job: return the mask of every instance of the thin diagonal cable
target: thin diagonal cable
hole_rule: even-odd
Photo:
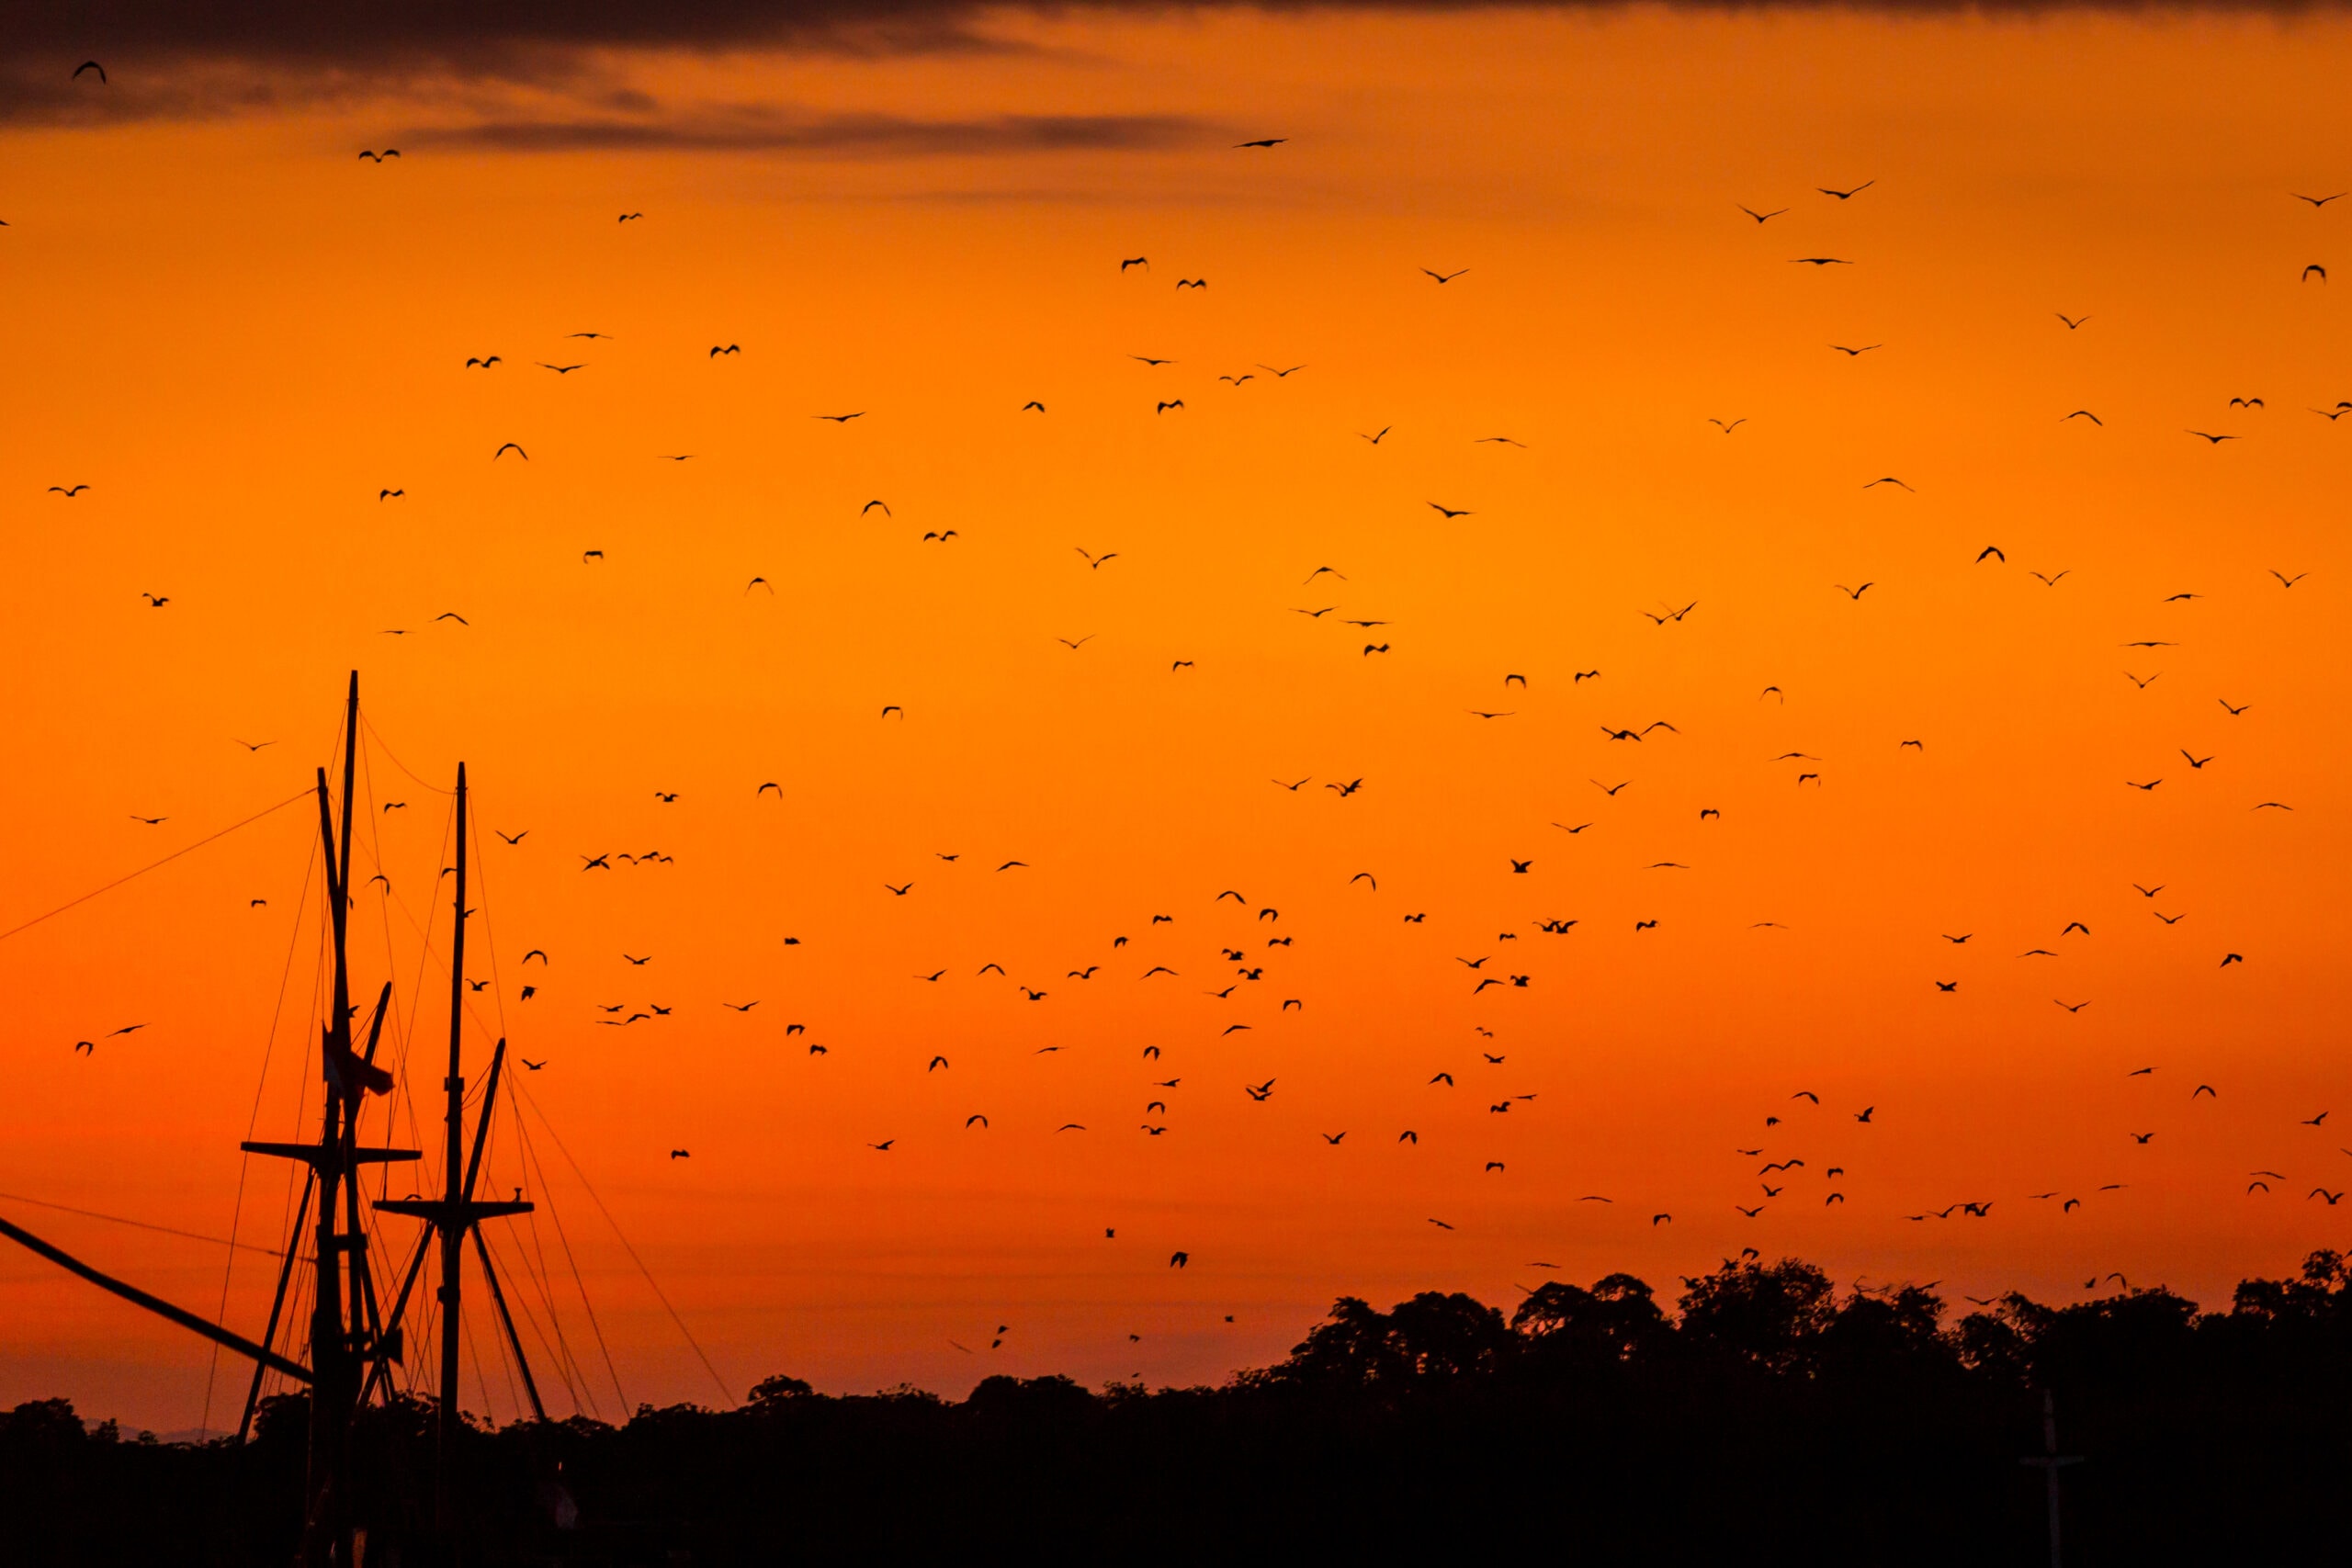
[[[312,796],[314,791],[306,790],[172,852],[151,863],[117,878],[70,901],[0,933],[0,941],[5,941],[100,896],[288,807]]]
[[[531,1107],[583,1187],[671,1317],[731,1405],[738,1402],[633,1247],[563,1144],[545,1114],[534,1102]]]
[[[424,988],[424,973],[425,966],[435,954],[433,945],[433,931],[430,927],[430,917],[424,921],[419,921],[414,911],[400,894],[400,889],[390,886],[390,879],[386,879],[386,898],[400,908],[400,915],[424,945],[416,960],[416,983]],[[486,1035],[492,1028],[470,1000],[466,1005],[466,1017],[476,1030],[482,1030]],[[442,861],[447,861],[447,851],[449,847],[449,823],[442,823]],[[446,976],[450,973],[446,963],[439,974]],[[501,1022],[503,1022],[503,999],[501,999]],[[454,790],[442,790],[442,795],[454,795]],[[374,728],[369,728],[369,733],[374,733]],[[419,988],[419,995],[424,994]]]
[[[566,1380],[576,1407],[592,1416],[599,1416],[586,1375],[562,1330],[561,1318],[555,1301],[553,1275],[547,1262],[536,1209],[524,1216],[530,1247],[524,1251],[526,1273],[541,1297],[558,1352],[571,1371]],[[521,1127],[519,1111],[515,1111],[518,1144],[523,1152],[523,1162],[526,1183],[533,1173],[526,1133]],[[540,1196],[552,1207],[551,1196],[541,1192]]]
[[[621,1417],[626,1420],[629,1406],[592,1303],[588,1297],[574,1253],[558,1211],[550,1203],[547,1212],[556,1230],[578,1293],[616,1391]],[[525,1145],[530,1165],[538,1168],[541,1192],[551,1192],[551,1184],[547,1181],[543,1163],[537,1155],[536,1147],[528,1143],[526,1132]]]
[[[51,1210],[241,1250],[257,1252],[275,1258],[284,1258],[283,1251],[241,1243],[230,1238],[218,1237],[9,1192],[0,1191],[0,1200],[27,1203]]]
[[[502,1331],[490,1334],[498,1362],[503,1370],[511,1404],[517,1413],[516,1417],[518,1421],[525,1417],[525,1401],[515,1375],[514,1349]],[[474,1235],[481,1239],[478,1226]],[[486,1388],[484,1400],[490,1398]]]
[[[496,1427],[491,1393],[475,1339],[472,1319],[460,1313],[458,1316],[460,1329],[482,1399],[482,1415],[485,1425],[494,1430]],[[458,1391],[446,1391],[461,1404],[461,1378]]]
[[[306,907],[308,889],[319,861],[320,847],[314,842],[305,863],[304,878],[295,907],[297,912],[280,984],[265,1040],[265,1052],[256,1084],[256,1095],[250,1113],[246,1142],[251,1140],[257,1126],[270,1063],[274,1055],[276,1032],[281,1020],[293,962],[300,945],[301,926],[300,911]],[[232,1278],[242,1210],[252,1158],[249,1154],[243,1156],[228,1246],[232,1249],[224,1270],[223,1285],[216,1316],[216,1326],[223,1326]],[[209,1365],[206,1394],[198,1429],[209,1432],[209,1413],[217,1377],[220,1347],[216,1341]]]
[[[432,963],[436,952],[432,937],[430,921],[420,921],[415,912],[412,910],[388,877],[385,881],[385,894],[379,904],[379,910],[396,907],[420,938],[420,949],[418,958],[418,984],[421,987],[424,970]],[[382,747],[388,756],[397,767],[413,779],[421,784],[424,782],[405,767],[389,747],[384,745],[379,732],[376,731],[372,725],[366,725],[367,733],[378,745]],[[442,841],[443,854],[438,858],[443,862],[447,862],[449,835],[453,828],[460,833],[467,831],[473,824],[445,819]],[[465,1015],[479,1028],[485,1022],[472,1003],[469,1000],[464,1007]],[[371,848],[375,852],[379,873],[381,864],[380,833],[371,830]],[[411,1093],[403,1096],[408,1111],[409,1119],[413,1130],[415,1121],[414,1096]],[[478,1103],[487,1086],[483,1084],[475,1086],[467,1098],[467,1104]],[[502,1033],[505,1021],[503,1013],[503,998],[502,990],[495,998],[495,1004]],[[611,1365],[608,1348],[605,1348],[605,1356],[608,1371],[613,1373],[616,1393],[620,1393],[625,1406],[626,1401],[625,1392],[620,1389],[616,1370]],[[593,1306],[587,1302],[583,1283],[582,1291],[582,1305],[588,1307],[593,1324],[594,1320]],[[492,959],[494,987],[499,983],[493,947]],[[572,1360],[573,1373],[577,1374],[576,1358],[571,1358],[567,1345],[563,1353]],[[561,1229],[560,1217],[551,1213],[550,1217],[557,1225],[560,1236]],[[407,1051],[401,1051],[404,1083],[406,1078],[405,1072]],[[377,813],[371,811],[368,815],[372,826],[377,822]],[[370,803],[372,806],[372,769],[368,771],[370,783]],[[581,1402],[574,1388],[574,1404],[577,1408]],[[389,922],[386,922],[386,934],[388,944],[390,938]],[[597,1330],[601,1348],[602,1345],[601,1328],[599,1325]],[[575,1261],[574,1267],[575,1281],[579,1282]],[[560,1325],[558,1330],[558,1341],[561,1343]],[[548,1303],[552,1310],[552,1298],[548,1297]],[[567,1376],[567,1386],[571,1385],[572,1379]],[[438,792],[452,795],[455,792]],[[538,1332],[535,1322],[534,1325],[535,1335]],[[485,1398],[489,1397],[485,1382]],[[544,1295],[545,1288],[543,1283],[540,1287]],[[481,1375],[478,1363],[476,1374]],[[726,1387],[722,1382],[721,1386],[723,1392]],[[428,788],[437,787],[427,784]],[[518,1129],[520,1125],[518,1111]],[[454,811],[450,818],[456,817]],[[687,1336],[691,1344],[691,1336]],[[569,1252],[567,1239],[566,1248]]]
[[[400,1098],[413,1141],[423,1146],[424,1140],[417,1117],[415,1096],[410,1087],[409,1065],[415,1029],[422,1016],[412,1011],[405,1031],[396,1036],[395,1044]],[[412,994],[422,997],[424,973],[433,954],[430,922],[420,922],[388,876],[383,877],[385,891],[379,903],[379,918],[388,907],[397,907],[421,942]],[[378,875],[383,875],[380,835],[371,830],[371,851],[375,857]],[[388,966],[397,969],[392,957],[390,924],[387,917],[384,925]],[[368,754],[364,749],[361,754],[363,772],[367,774],[369,804],[373,807],[372,771],[367,768]],[[388,1192],[389,1165],[379,1176],[379,1189]],[[441,849],[447,847],[447,823],[445,818]],[[371,821],[381,814],[370,811]],[[372,726],[367,726],[369,735],[375,735]]]
[[[391,906],[396,907],[425,944],[419,960],[420,988],[424,967],[438,954],[431,942],[429,926],[420,921],[395,888],[385,895]],[[472,1027],[485,1033],[492,1032],[492,1025],[478,1010],[472,1001],[464,1002],[465,1016]],[[439,976],[446,977],[447,973],[445,958]],[[443,848],[448,847],[445,830]]]
[[[528,1137],[527,1127],[521,1122],[519,1108],[517,1114],[520,1145],[524,1155],[526,1175],[536,1170],[538,1194],[557,1235],[582,1308],[616,1392],[619,1418],[626,1420],[629,1404],[601,1329],[601,1324],[588,1293],[559,1209],[553,1201],[553,1189],[535,1145]],[[584,1367],[579,1370],[583,1388],[591,1386]],[[591,1397],[591,1411],[597,1409],[595,1401]],[[554,1314],[553,1299],[550,1295],[550,1314]],[[537,1213],[535,1210],[532,1218],[535,1224]]]
[[[422,1145],[407,1076],[407,1064],[414,1015],[403,1018],[397,1005],[400,994],[395,987],[391,1034],[393,1056],[399,1069],[396,1075],[396,1108],[404,1112],[411,1129],[411,1140]],[[382,874],[383,856],[380,833],[380,812],[376,811],[370,760],[365,750],[360,754],[360,772],[369,807],[369,850],[376,874]],[[400,966],[393,945],[391,926],[380,899],[376,911],[384,944],[388,976],[396,976]],[[389,1197],[390,1161],[379,1163],[379,1200]]]
[[[412,1138],[421,1148],[429,1146],[417,1118],[417,1101],[409,1075],[409,1065],[413,1057],[415,1029],[421,1025],[423,1017],[421,1008],[412,1013],[409,1032],[401,1043],[399,1055],[406,1110]],[[424,996],[423,983],[432,952],[431,919],[419,923],[388,878],[385,885],[387,901],[397,906],[416,932],[420,944],[411,994],[421,999]],[[447,839],[447,824],[445,818],[440,849],[446,852]],[[387,951],[390,950],[390,922],[385,919]],[[446,853],[436,853],[435,864],[446,863]]]
[[[382,747],[388,758],[404,773],[421,785],[444,795],[454,795],[454,790],[432,784],[406,766],[390,749],[370,719],[363,715],[360,722],[368,734],[378,745]]]
[[[331,923],[323,919],[315,938],[317,945],[313,972],[311,998],[303,1016],[313,1021],[324,1017],[331,964]],[[300,1304],[310,1297],[311,1270],[296,1270],[287,1304],[289,1316],[289,1334],[298,1330],[302,1334],[298,1359],[309,1359],[309,1314]],[[281,1234],[287,1235],[289,1249],[300,1245],[300,1236],[293,1224],[297,1202],[296,1173],[300,1162],[286,1161],[286,1184],[281,1204]],[[313,1060],[306,1030],[305,1044],[295,1083],[296,1100],[293,1109],[292,1125],[299,1141],[311,1080],[307,1069]],[[285,1379],[273,1371],[267,1375],[270,1385],[282,1386]],[[266,1096],[266,1072],[256,1098]]]
[[[478,821],[459,825],[461,831],[469,831],[473,852],[471,865],[481,886],[480,907],[484,914],[483,944],[487,951],[492,973],[492,987],[498,1019],[497,1036],[511,1037],[503,1005],[504,997],[503,973],[499,967],[487,873],[487,858],[482,854]],[[478,818],[479,811],[474,796],[469,793],[469,815]]]
[[[413,1140],[416,1133],[413,1097],[407,1093],[406,1063],[409,1022],[404,1022],[397,1004],[400,995],[396,985],[389,987],[385,1004],[393,1053],[402,1070],[395,1077],[399,1091],[396,1105],[385,1108],[388,1122],[395,1120],[404,1107]],[[367,1240],[362,1257],[371,1290],[379,1303],[388,1300],[389,1275],[379,1278],[379,1259],[386,1269],[391,1267],[381,1213],[370,1207],[361,1207],[359,1222]],[[368,850],[377,876],[381,876],[384,861],[380,831],[381,813],[377,808],[368,749],[363,746],[357,750],[358,777],[354,789],[368,808],[363,815],[368,825]],[[397,976],[398,964],[389,919],[383,918],[380,899],[377,912],[384,942],[388,976]],[[378,1162],[379,1199],[388,1197],[391,1161]],[[368,736],[375,733],[363,718],[363,728]],[[356,1171],[352,1179],[356,1182],[363,1179]],[[388,876],[383,877],[387,889],[391,886]]]
[[[542,1328],[526,1295],[518,1290],[514,1292],[514,1304],[520,1309],[525,1323],[532,1328],[534,1337],[557,1377],[560,1380],[577,1412],[585,1414],[585,1408],[574,1385],[571,1368]],[[485,1235],[484,1245],[492,1251],[495,1266],[504,1270],[509,1280],[531,1279],[527,1252],[524,1254],[524,1262],[519,1276],[514,1269],[498,1259],[498,1250]]]

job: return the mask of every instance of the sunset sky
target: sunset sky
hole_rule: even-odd
[[[722,1396],[617,1237],[626,1235],[734,1395],[778,1371],[845,1393],[910,1382],[957,1397],[989,1371],[1210,1382],[1282,1356],[1331,1300],[1641,1273],[1665,1293],[1746,1246],[1860,1279],[2074,1301],[2111,1270],[2205,1301],[2351,1238],[2349,1122],[2345,479],[2352,390],[2352,197],[2343,141],[2343,12],[1080,7],[1040,12],[909,4],[847,24],[828,6],[582,6],[332,37],[267,4],[179,24],[130,2],[0,19],[1,931],[307,791],[361,672],[358,886],[354,996],[394,980],[397,1094],[368,1136],[433,1148],[447,1021],[449,784],[462,759],[476,796],[469,1073],[501,1034],[534,1063],[496,1126],[485,1186],[543,1202],[491,1235],[535,1314],[543,1261],[578,1373],[535,1367],[557,1413]],[[0,942],[0,1214],[152,1291],[257,1337],[277,1261],[42,1204],[277,1247],[293,1203],[286,1169],[237,1142],[308,1135],[316,1113],[323,908],[309,797]],[[51,1394],[161,1430],[234,1427],[249,1367],[13,1247],[0,1253],[0,1407]],[[518,1405],[481,1318],[465,1400],[504,1421]]]

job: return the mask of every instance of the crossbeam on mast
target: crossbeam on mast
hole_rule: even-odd
[[[318,1145],[253,1141],[244,1141],[239,1146],[245,1152],[301,1161],[315,1168],[323,1160],[338,1159],[361,1164],[413,1161],[422,1158],[421,1151],[388,1148],[354,1148],[339,1151],[322,1151]]]

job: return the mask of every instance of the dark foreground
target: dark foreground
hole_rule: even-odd
[[[836,1399],[775,1377],[735,1411],[647,1407],[619,1428],[582,1420],[467,1432],[458,1465],[462,1559],[469,1563],[701,1564],[776,1561],[1221,1561],[1244,1554],[1457,1562],[1498,1549],[1593,1562],[2035,1563],[2048,1561],[2042,1477],[2018,1460],[2041,1450],[2041,1390],[2055,1393],[2063,1449],[2086,1457],[2064,1473],[2066,1561],[2075,1565],[2343,1561],[2342,1503],[2352,1457],[2352,1262],[2323,1251],[2294,1280],[2246,1281],[2222,1313],[2155,1289],[2058,1309],[2013,1296],[1951,1324],[1926,1289],[1842,1296],[1809,1264],[1730,1265],[1687,1285],[1671,1315],[1631,1276],[1544,1287],[1509,1316],[1465,1296],[1425,1293],[1385,1313],[1343,1299],[1283,1363],[1211,1389],[1089,1391],[1065,1379],[989,1379],[960,1404],[913,1390]],[[251,1446],[172,1447],[87,1432],[63,1400],[22,1405],[0,1419],[0,1563],[288,1563],[300,1503],[305,1407],[276,1401]],[[433,1539],[431,1413],[407,1404],[372,1413],[357,1439],[371,1478],[369,1563],[445,1562]]]

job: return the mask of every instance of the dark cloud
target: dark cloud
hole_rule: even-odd
[[[9,0],[0,7],[0,57],[20,63],[40,55],[111,59],[206,57],[290,63],[307,61],[346,67],[435,65],[462,72],[498,73],[545,51],[642,47],[713,49],[799,45],[893,52],[956,42],[985,10],[968,0]]]
[[[489,120],[465,125],[407,130],[398,139],[404,147],[439,146],[521,152],[638,150],[795,151],[845,156],[896,157],[1159,147],[1204,138],[1203,123],[1180,117],[1136,116],[1011,115],[956,120],[928,120],[878,114],[798,116],[762,113],[652,120],[611,118]]]
[[[1613,0],[1030,0],[1029,4],[987,5],[969,0],[8,0],[0,8],[0,60],[63,55],[134,58],[204,56],[280,62],[313,61],[350,66],[429,61],[455,70],[491,70],[541,51],[653,47],[701,49],[794,46],[895,52],[969,43],[991,13],[1177,12],[1245,8],[1269,12],[1605,9]],[[2341,9],[2327,0],[1856,0],[1850,8],[1900,13],[2026,12],[2079,9],[2294,12]],[[1702,11],[1770,7],[1743,0],[1668,0]],[[1799,8],[1830,8],[1826,0],[1792,0]]]
[[[613,56],[637,51],[777,50],[874,58],[999,50],[977,25],[988,8],[961,0],[0,0],[0,123],[89,124],[209,116],[411,94],[435,96],[451,86],[529,86],[566,92],[609,85]],[[111,85],[72,77],[73,67],[92,57],[107,64]]]
[[[1244,8],[1273,13],[1614,9],[1623,0],[1037,0],[1001,6],[965,0],[0,0],[0,123],[92,124],[146,118],[176,118],[445,90],[452,84],[576,90],[612,73],[616,56],[637,51],[781,50],[876,58],[1008,48],[989,21],[1013,15],[1169,14]],[[2041,14],[2068,11],[2342,14],[2352,0],[1662,0],[1668,6],[1702,11],[1847,8],[1889,15]],[[574,134],[580,145],[652,144],[652,132],[547,126],[548,135]],[[69,80],[73,67],[87,57],[107,62],[113,85]],[[487,144],[500,129],[484,123],[473,134]],[[540,129],[515,126],[524,140]],[[673,144],[692,144],[689,128]]]

